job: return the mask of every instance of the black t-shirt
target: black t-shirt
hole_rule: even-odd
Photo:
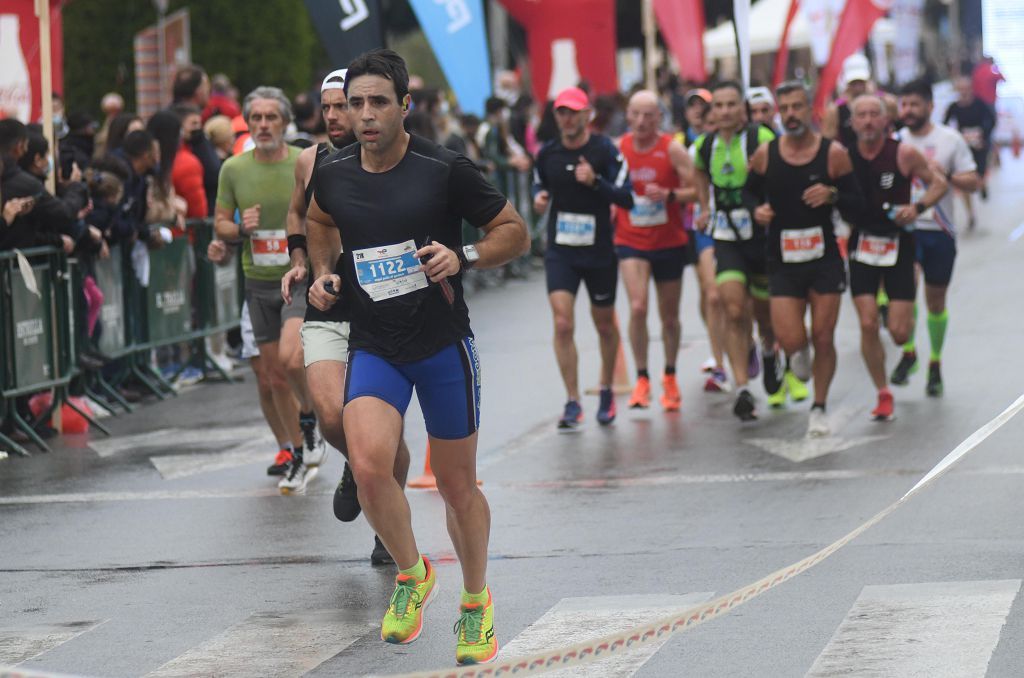
[[[979,99],[975,98],[970,105],[964,106],[957,102],[952,103],[947,110],[943,120],[945,124],[955,127],[967,140],[972,149],[978,150],[989,145],[991,136],[996,124],[996,118],[991,108]]]
[[[412,136],[405,157],[388,172],[372,173],[361,168],[361,146],[355,143],[328,156],[319,166],[313,179],[315,200],[340,229],[343,251],[340,266],[352,324],[350,342],[353,349],[364,350],[396,363],[419,361],[472,334],[461,282],[461,273],[447,279],[446,284],[430,284],[413,254],[429,238],[457,252],[462,245],[462,219],[479,228],[493,220],[508,202],[483,176],[471,161],[421,137]]]
[[[535,165],[535,191],[546,190],[550,193],[550,214],[547,225],[548,239],[548,251],[563,256],[576,266],[599,266],[615,261],[610,206],[614,204],[627,208],[633,208],[632,190],[627,163],[610,139],[602,135],[592,134],[586,144],[577,149],[567,149],[558,138],[548,142],[538,152]],[[592,165],[598,178],[593,188],[576,181],[574,171],[581,155]],[[562,244],[567,242],[592,244]]]

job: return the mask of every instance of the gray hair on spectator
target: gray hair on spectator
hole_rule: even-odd
[[[270,99],[278,102],[280,113],[283,118],[286,125],[292,122],[293,116],[291,102],[281,89],[277,87],[267,86],[259,86],[250,92],[245,98],[243,102],[243,118],[248,122],[250,116],[252,103],[257,99]]]

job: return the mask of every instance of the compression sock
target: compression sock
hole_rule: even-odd
[[[400,570],[400,574],[412,577],[415,581],[423,581],[427,575],[426,568],[422,555],[420,555],[416,564],[409,568]]]
[[[644,368],[645,369],[638,369],[637,371],[637,375],[638,379],[642,378],[647,379],[649,379],[649,373],[648,369]]]
[[[462,604],[478,604],[482,606],[486,605],[488,601],[488,587],[485,585],[481,592],[476,594],[469,593],[465,588],[462,589],[461,600]]]
[[[300,425],[304,428],[308,428],[315,427],[317,422],[316,416],[315,412],[311,412],[307,413],[303,412],[299,412],[299,419]]]
[[[944,309],[940,314],[928,313],[927,322],[931,346],[931,362],[939,362],[941,359],[941,355],[948,322],[948,309]]]
[[[912,324],[910,330],[908,341],[903,346],[903,353],[916,354],[916,349],[915,338],[918,308],[916,303],[914,307]]]

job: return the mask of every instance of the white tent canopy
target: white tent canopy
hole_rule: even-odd
[[[791,0],[759,0],[752,5],[750,13],[750,45],[752,54],[772,53],[777,52]],[[704,35],[705,58],[710,60],[736,56],[736,41],[732,22],[726,22],[713,29],[706,31]],[[798,11],[790,28],[789,49],[807,48],[811,45],[811,39],[809,25],[802,11]],[[887,43],[892,41],[893,28],[891,20],[881,19],[875,25],[872,32],[873,37]]]

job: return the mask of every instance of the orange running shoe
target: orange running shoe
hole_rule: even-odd
[[[661,397],[661,403],[665,411],[670,412],[676,412],[680,410],[681,404],[681,396],[675,376],[666,374],[662,379],[662,386],[663,394]]]
[[[629,402],[630,409],[645,409],[649,407],[651,390],[650,381],[648,377],[638,377],[636,384]]]
[[[878,403],[876,407],[871,413],[873,420],[878,421],[892,421],[894,418],[894,399],[892,394],[887,387],[878,392]]]

